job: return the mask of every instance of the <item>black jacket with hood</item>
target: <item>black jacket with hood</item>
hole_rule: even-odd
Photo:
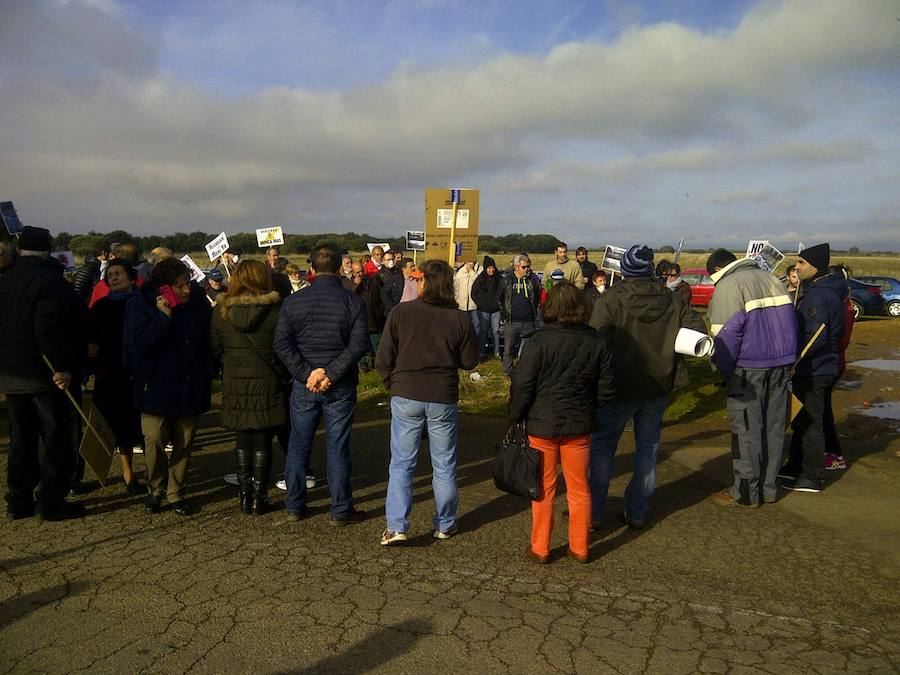
[[[678,297],[654,278],[648,276],[625,278],[605,291],[603,301],[595,303],[590,323],[602,336],[612,340],[612,357],[617,395],[626,398],[649,399],[667,394],[672,390],[676,366],[674,344],[679,328],[686,327],[705,333],[707,329],[701,317]]]
[[[498,299],[498,292],[502,278],[494,260],[488,256],[484,256],[483,267],[481,272],[475,280],[472,287],[471,296],[475,303],[478,310],[482,312],[493,313],[500,311],[500,307]],[[489,276],[486,271],[489,266],[493,266],[495,270],[494,274]]]

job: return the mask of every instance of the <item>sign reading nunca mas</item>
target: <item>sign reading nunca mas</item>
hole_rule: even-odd
[[[457,261],[476,260],[478,252],[479,212],[479,189],[459,189],[455,228],[452,228],[452,214],[455,188],[427,188],[425,192],[425,211],[424,216],[425,238],[425,258],[447,260],[451,249],[451,229],[453,233],[453,244],[461,244],[462,251],[456,257]]]

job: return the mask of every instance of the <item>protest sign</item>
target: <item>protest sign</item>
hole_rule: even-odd
[[[628,249],[608,245],[605,250],[603,260],[600,267],[611,272],[621,274],[621,260]]]
[[[62,264],[65,272],[69,273],[77,270],[75,255],[72,251],[56,251],[51,253],[51,257]]]
[[[390,251],[390,247],[389,243],[367,243],[367,245],[370,255],[376,246],[381,247],[384,252]]]
[[[7,230],[10,235],[16,235],[22,232],[23,226],[17,215],[13,202],[8,201],[6,202],[0,202],[0,219],[2,219]]]
[[[205,245],[210,261],[214,261],[221,257],[228,249],[229,245],[226,234],[223,232]]]
[[[93,405],[88,416],[88,422],[79,450],[86,463],[93,470],[102,486],[106,486],[108,482],[108,475],[112,459],[115,453],[115,436],[107,423],[95,406]]]
[[[406,231],[406,251],[426,251],[425,235],[424,231]]]
[[[686,238],[682,237],[677,248],[674,258],[673,263],[677,265],[679,261],[682,254],[684,245],[685,239]]]
[[[457,244],[461,244],[461,252],[453,257],[461,257],[467,260],[475,260],[478,253],[479,213],[479,189],[426,188],[425,193],[424,229],[426,258],[448,260],[451,252],[457,251]],[[452,228],[454,205],[456,209],[456,227]]]
[[[765,271],[772,273],[780,264],[785,258],[784,254],[770,244],[766,243],[762,248],[749,257],[756,261],[758,266]]]
[[[765,246],[769,244],[769,240],[750,240],[748,244],[747,251],[745,257],[750,258],[761,251]]]
[[[190,270],[190,279],[200,284],[206,277],[206,275],[192,259],[189,255],[184,255],[180,260],[187,265]]]
[[[284,240],[283,231],[281,226],[277,226],[273,227],[256,229],[256,234],[259,248],[266,248],[272,246],[280,246],[284,245]]]

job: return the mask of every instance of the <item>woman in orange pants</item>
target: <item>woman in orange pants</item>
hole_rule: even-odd
[[[558,462],[562,464],[569,508],[569,555],[584,564],[589,561],[588,543],[591,503],[588,480],[590,434],[597,429],[597,407],[611,398],[614,392],[609,345],[587,323],[592,308],[572,283],[565,281],[550,289],[543,313],[544,327],[536,331],[525,344],[521,357],[512,375],[509,416],[514,421],[525,421],[530,445],[543,454],[542,498],[532,502],[532,536],[526,554],[540,563],[548,562],[553,524]]]

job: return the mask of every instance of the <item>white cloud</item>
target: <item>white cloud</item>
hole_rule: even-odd
[[[249,218],[287,220],[311,202],[336,212],[316,214],[324,223],[340,223],[349,199],[386,206],[385,195],[409,200],[405,220],[419,219],[421,187],[469,182],[476,176],[503,195],[588,191],[621,206],[620,215],[636,226],[691,215],[659,206],[672,196],[706,191],[710,204],[762,206],[771,188],[720,185],[723,171],[757,171],[797,164],[811,168],[853,163],[857,176],[882,149],[871,141],[872,129],[835,129],[833,115],[860,105],[859,94],[880,89],[878,78],[896,76],[900,59],[894,3],[798,1],[758,5],[734,30],[705,34],[671,23],[629,29],[614,41],[557,45],[545,57],[505,54],[468,68],[400,66],[387,80],[344,91],[315,92],[282,86],[235,98],[199,88],[158,69],[160,38],[127,24],[119,12],[73,2],[61,6],[20,4],[0,25],[0,59],[9,65],[0,82],[15,91],[0,107],[0,183],[12,198],[29,201],[37,214],[49,203],[70,203],[69,223],[145,226],[150,217],[163,228],[216,222],[243,226]],[[368,229],[394,228],[395,204],[374,214]],[[581,206],[565,204],[568,216],[557,219],[562,229],[582,221]],[[837,83],[861,76],[849,102]],[[879,105],[896,105],[897,99],[880,92]],[[481,35],[478,50],[491,51],[490,38]],[[823,120],[829,137],[814,137]],[[549,218],[540,215],[532,224],[544,228]],[[559,203],[535,209],[557,212]]]

